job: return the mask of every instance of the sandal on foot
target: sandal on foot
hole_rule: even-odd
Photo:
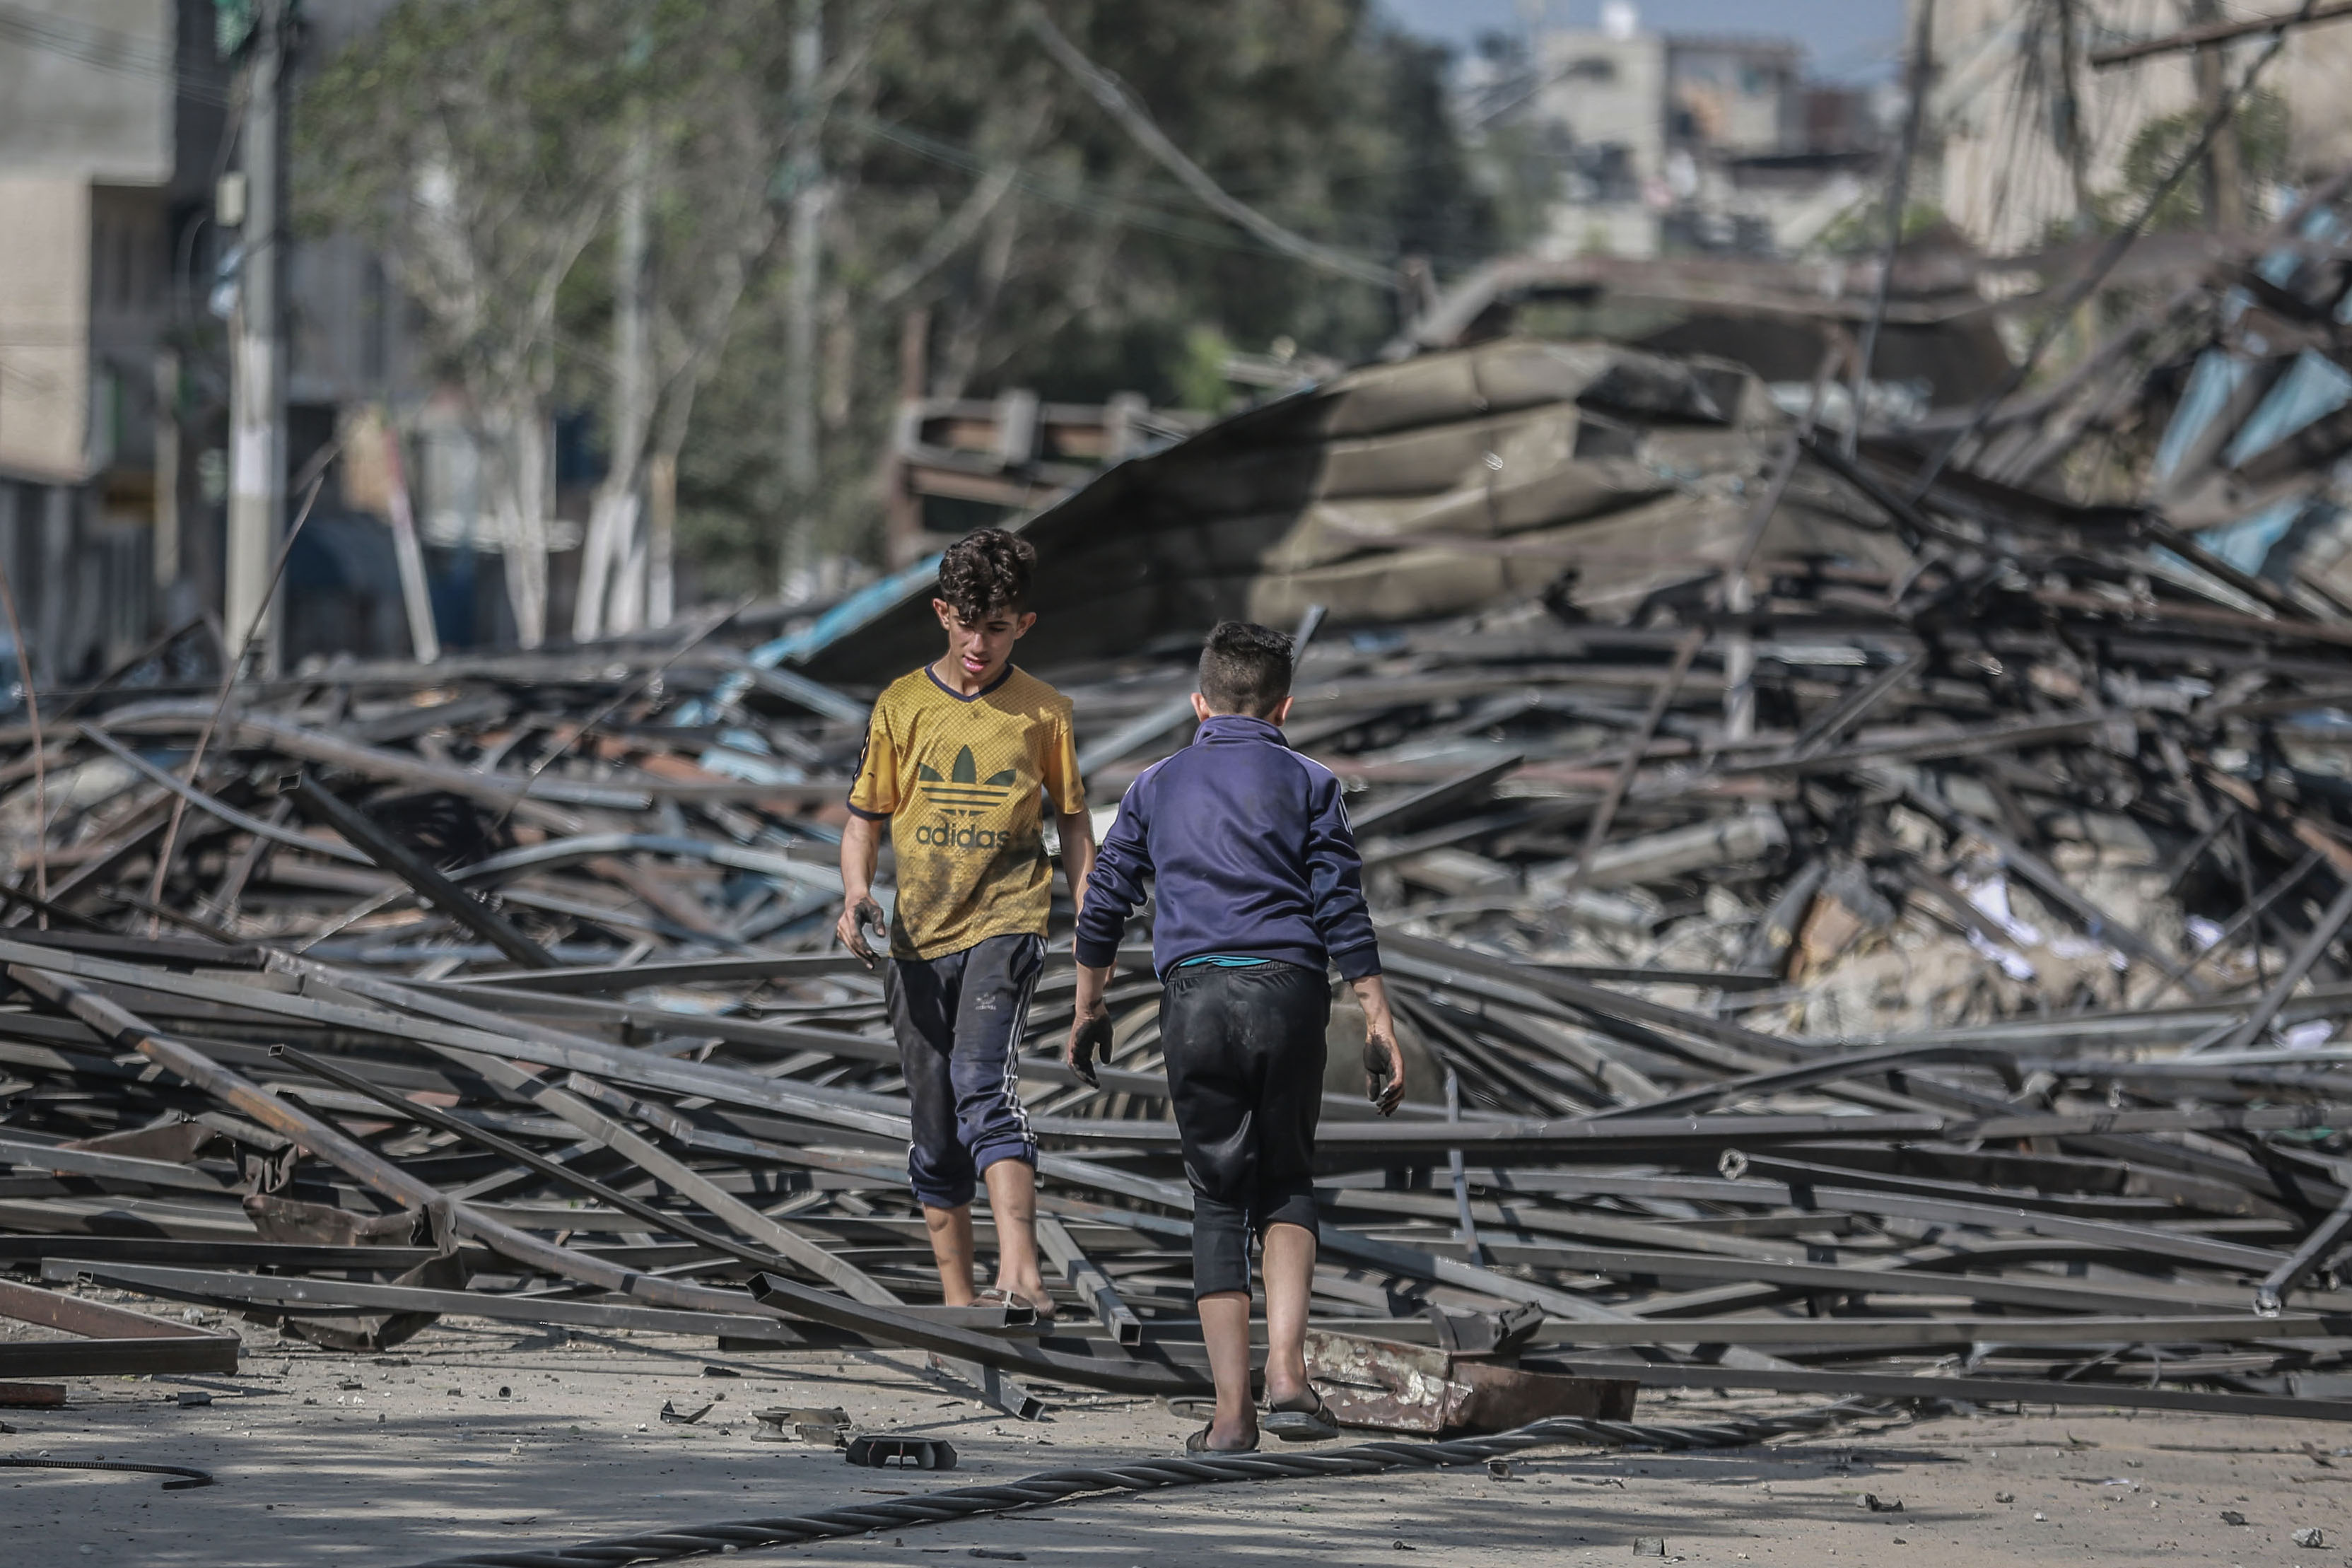
[[[1202,1455],[1227,1455],[1251,1453],[1256,1450],[1258,1445],[1255,1436],[1245,1447],[1213,1447],[1209,1440],[1214,1426],[1213,1423],[1187,1436],[1184,1446],[1186,1454]]]
[[[1310,1386],[1305,1395],[1305,1405],[1296,1399],[1269,1406],[1260,1421],[1261,1429],[1286,1442],[1327,1440],[1338,1436],[1340,1428],[1318,1391]]]
[[[1027,1308],[1034,1313],[1036,1324],[1042,1328],[1052,1328],[1056,1322],[1055,1310],[1050,1299],[1038,1300],[1005,1288],[993,1287],[977,1293],[974,1305]]]

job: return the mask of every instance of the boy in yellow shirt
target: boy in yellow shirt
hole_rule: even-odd
[[[1018,1094],[1017,1058],[1032,990],[1041,968],[1053,874],[1043,839],[1043,804],[1049,796],[1056,814],[1063,863],[1074,898],[1081,900],[1096,851],[1076,763],[1069,700],[1009,663],[1013,645],[1037,619],[1024,605],[1035,552],[1025,541],[999,529],[969,534],[943,554],[933,606],[949,642],[944,656],[889,686],[877,701],[851,793],[840,858],[845,899],[836,931],[845,946],[872,964],[866,928],[881,928],[881,910],[871,894],[883,823],[888,824],[898,878],[886,994],[910,1102],[909,1177],[923,1212],[948,1305],[974,1302],[971,1204],[977,1182],[986,1184],[1000,1247],[996,1288],[982,1296],[1053,1312],[1037,1265],[1034,1232],[1035,1143]]]

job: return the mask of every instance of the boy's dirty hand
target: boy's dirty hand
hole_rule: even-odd
[[[836,934],[845,946],[870,969],[874,966],[877,955],[866,938],[868,927],[877,938],[887,935],[887,923],[881,908],[877,900],[867,896],[846,901],[836,924]]]
[[[1363,1065],[1368,1079],[1367,1097],[1383,1117],[1394,1114],[1402,1101],[1406,1085],[1402,1056],[1391,1028],[1369,1030],[1363,1051]]]
[[[1097,1060],[1108,1061],[1113,1045],[1113,1026],[1107,1008],[1089,1014],[1082,1013],[1076,1017],[1066,1050],[1066,1063],[1088,1088],[1099,1087],[1095,1064]]]

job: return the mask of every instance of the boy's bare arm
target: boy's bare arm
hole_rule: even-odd
[[[1393,1114],[1402,1100],[1405,1087],[1405,1069],[1382,977],[1375,973],[1349,983],[1364,1013],[1367,1034],[1365,1058],[1370,1098],[1383,1116]],[[1385,1056],[1385,1079],[1371,1070],[1375,1058]]]
[[[1063,865],[1076,908],[1083,910],[1097,851],[1090,814],[1083,810],[1071,814],[1056,814],[1056,819]]]
[[[881,908],[870,892],[878,858],[881,824],[853,813],[845,827],[841,843],[840,864],[844,893],[842,911],[836,922],[836,933],[844,945],[871,969],[877,958],[866,939],[867,928],[878,933],[885,928]]]

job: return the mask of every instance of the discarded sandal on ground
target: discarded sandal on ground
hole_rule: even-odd
[[[1309,1386],[1303,1400],[1295,1399],[1269,1405],[1260,1423],[1262,1430],[1289,1443],[1325,1440],[1338,1436],[1340,1428],[1318,1391]]]
[[[992,1287],[976,1294],[973,1304],[983,1306],[1003,1306],[1028,1308],[1034,1313],[1036,1323],[1042,1327],[1053,1327],[1056,1321],[1055,1309],[1050,1300],[1034,1300],[1018,1292],[1001,1287]]]
[[[1255,1436],[1244,1447],[1225,1447],[1211,1446],[1210,1436],[1214,1426],[1213,1423],[1185,1437],[1185,1453],[1199,1455],[1219,1455],[1240,1454],[1255,1452],[1258,1445]]]

